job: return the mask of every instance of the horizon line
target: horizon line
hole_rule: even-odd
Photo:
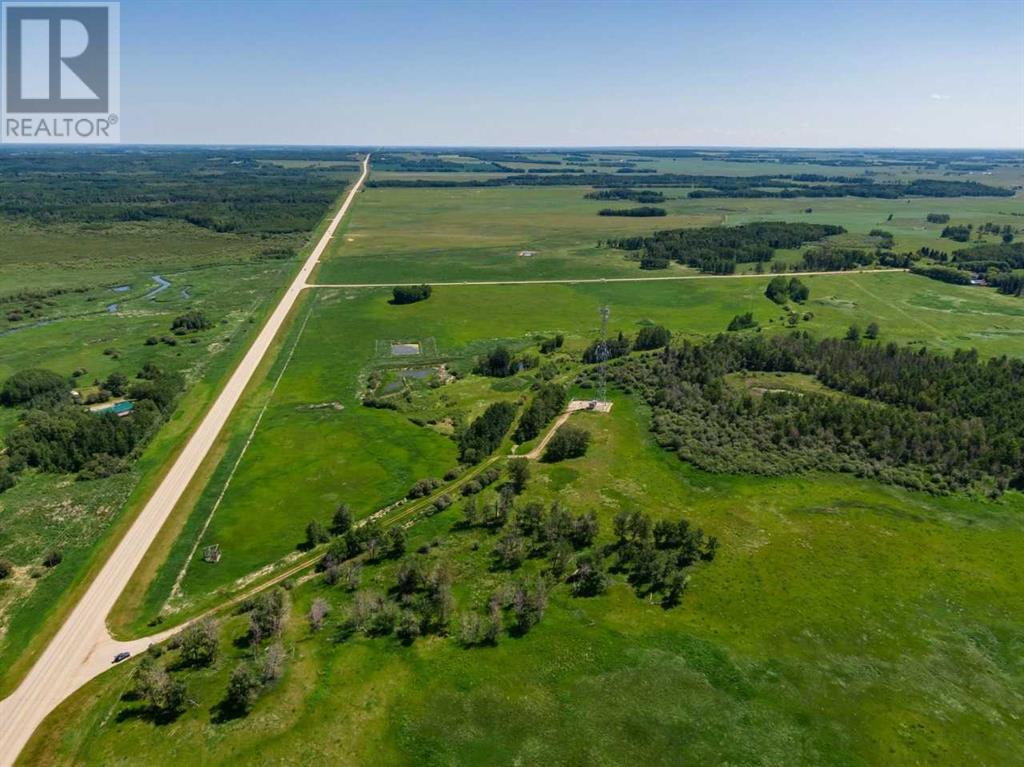
[[[555,152],[569,150],[615,151],[676,150],[711,151],[830,151],[880,151],[884,152],[903,151],[933,152],[938,151],[963,151],[1024,152],[1024,147],[988,146],[938,146],[934,147],[912,146],[866,146],[730,145],[685,145],[663,144],[630,145],[598,144],[581,145],[531,144],[374,144],[370,143],[356,144],[232,142],[207,143],[145,142],[93,143],[20,143],[0,142],[0,150],[11,148],[105,148],[192,147],[229,148],[241,147],[354,149],[374,151],[391,150],[499,149]]]

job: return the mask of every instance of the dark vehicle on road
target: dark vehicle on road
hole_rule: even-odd
[[[118,663],[130,657],[131,653],[127,651],[122,651],[115,656],[112,663]]]

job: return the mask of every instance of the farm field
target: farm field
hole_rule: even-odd
[[[422,637],[409,648],[393,638],[350,636],[342,630],[352,593],[317,578],[290,591],[287,671],[244,718],[224,717],[221,703],[230,670],[244,649],[245,615],[223,619],[221,658],[209,669],[175,671],[197,703],[169,721],[152,720],[139,703],[120,698],[130,684],[131,667],[118,667],[67,701],[37,734],[19,763],[167,764],[202,751],[205,764],[262,763],[325,758],[372,764],[615,763],[764,763],[863,765],[883,763],[1015,763],[1024,755],[1024,740],[1010,723],[1021,715],[1020,669],[1013,656],[1024,618],[1024,592],[1013,574],[1024,539],[1022,496],[1013,493],[997,503],[931,497],[844,477],[758,478],[710,475],[690,469],[652,444],[644,409],[618,396],[610,416],[581,414],[596,439],[587,457],[553,465],[537,464],[524,499],[559,500],[573,510],[597,510],[607,540],[614,511],[625,507],[675,519],[680,513],[722,540],[721,555],[695,573],[682,605],[669,611],[638,597],[618,576],[605,597],[575,598],[562,589],[553,590],[545,619],[524,638],[502,637],[494,647],[462,648],[455,639]],[[461,528],[455,507],[410,528],[408,549],[425,562],[446,561],[454,567],[456,610],[480,610],[489,592],[509,576],[488,564],[495,535]],[[362,586],[384,590],[394,581],[394,564],[364,567]],[[313,635],[302,616],[317,597],[331,605],[325,629]]]
[[[120,619],[140,631],[160,613],[207,604],[260,569],[299,551],[310,519],[326,525],[338,503],[348,503],[360,519],[400,499],[418,478],[442,475],[457,463],[455,447],[443,428],[417,425],[404,413],[361,406],[373,373],[405,367],[431,370],[440,363],[461,374],[471,372],[476,356],[503,342],[513,349],[532,346],[537,338],[563,333],[566,350],[577,354],[598,335],[600,305],[611,306],[610,333],[634,334],[645,325],[662,324],[681,338],[697,340],[721,333],[735,315],[749,310],[768,334],[788,332],[784,313],[762,295],[768,278],[717,279],[667,283],[437,287],[428,301],[408,306],[390,306],[388,292],[378,289],[316,289],[283,348],[288,356],[271,371],[260,395],[234,419],[228,446],[198,499],[163,565],[148,574],[152,582],[132,596],[142,605],[126,605]],[[804,308],[811,317],[797,326],[819,336],[842,336],[851,324],[879,323],[883,342],[918,345],[947,352],[972,346],[988,357],[1013,353],[1024,344],[1024,308],[1018,300],[979,288],[953,286],[902,273],[809,276],[804,278],[812,293]],[[466,421],[496,399],[516,401],[528,390],[529,379],[489,380],[472,375],[411,401],[423,419]],[[424,356],[404,359],[387,356],[388,343],[402,340],[422,343]],[[201,562],[194,551],[218,543],[226,553],[216,566]],[[176,580],[181,585],[175,599],[166,603]]]
[[[415,189],[378,187],[366,190],[344,237],[336,239],[318,272],[317,281],[329,284],[554,279],[650,276],[626,258],[628,252],[598,245],[606,239],[650,234],[657,230],[768,221],[841,225],[850,232],[837,239],[840,244],[862,245],[871,230],[882,228],[893,234],[895,251],[916,251],[924,246],[948,253],[965,245],[941,238],[943,225],[926,222],[928,213],[951,213],[957,222],[977,226],[988,222],[1020,228],[1024,200],[1000,198],[918,198],[895,200],[850,198],[794,199],[687,199],[688,189],[665,188],[664,217],[642,218],[598,216],[600,208],[627,207],[631,204],[584,199],[589,187],[520,187]],[[662,275],[689,271],[674,264]],[[740,264],[740,271],[753,271],[753,264]]]

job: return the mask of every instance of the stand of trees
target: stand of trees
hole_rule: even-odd
[[[949,225],[944,227],[940,237],[951,239],[960,242],[969,242],[972,230],[971,225]]]
[[[81,480],[104,476],[125,469],[125,461],[137,454],[172,410],[178,396],[184,387],[184,380],[179,374],[165,373],[150,365],[144,373],[148,377],[127,385],[127,395],[136,402],[130,416],[122,417],[109,413],[92,413],[70,403],[66,393],[69,384],[50,371],[30,370],[15,373],[6,381],[0,393],[3,402],[25,408],[18,422],[6,437],[7,468],[2,473],[7,477],[2,484],[11,485],[9,476],[29,467],[49,472],[66,473],[79,472]]]
[[[604,216],[637,217],[662,217],[666,215],[666,210],[662,208],[651,206],[642,206],[640,207],[616,209],[610,208],[601,209],[597,215]]]
[[[263,235],[310,232],[338,194],[344,167],[282,167],[272,163],[272,153],[261,149],[197,148],[151,149],[144,153],[111,147],[98,153],[27,152],[17,158],[5,157],[0,172],[0,217],[38,224],[177,221],[218,232]],[[325,158],[332,150],[297,150],[285,152],[290,157]],[[350,152],[345,159],[355,160]]]
[[[516,406],[507,402],[497,402],[490,405],[459,437],[460,457],[464,463],[477,463],[485,458],[497,448],[508,431],[516,415]]]
[[[528,370],[537,366],[539,359],[536,354],[522,354],[515,356],[505,345],[499,345],[478,360],[474,372],[480,375],[502,378],[511,376],[523,370]],[[560,347],[564,340],[560,335],[555,338],[542,342],[541,351],[546,353]]]
[[[634,350],[641,351],[658,349],[668,345],[671,339],[671,333],[667,328],[658,325],[644,326],[638,333],[633,345]]]
[[[188,333],[209,329],[214,324],[206,317],[205,313],[199,310],[190,310],[174,319],[171,326],[171,331],[178,335],[184,335]]]
[[[1001,293],[1014,296],[1021,297],[1024,293],[1024,274],[998,274],[990,277],[988,282]]]
[[[8,378],[0,389],[0,405],[8,407],[33,404],[42,407],[67,400],[70,383],[57,373],[44,369],[27,369],[15,373]]]
[[[872,264],[876,259],[876,255],[872,251],[850,248],[815,248],[806,250],[803,254],[801,267],[807,271],[837,271],[854,269],[860,266],[866,266]]]
[[[944,266],[934,265],[932,266],[915,266],[910,269],[912,273],[940,281],[953,284],[964,285],[970,284],[971,278],[969,273]]]
[[[802,332],[767,339],[759,335],[723,335],[705,345],[684,344],[655,359],[631,359],[612,367],[612,374],[623,387],[642,392],[654,409],[653,428],[660,443],[694,464],[711,471],[781,474],[815,469],[846,472],[940,493],[962,490],[997,493],[1009,487],[1024,488],[1024,421],[1008,403],[1024,402],[1024,360],[1000,358],[981,363],[975,352],[958,352],[950,356],[902,347],[832,339],[817,341]],[[748,370],[812,374],[838,394],[751,393],[726,384],[725,374]]]
[[[590,432],[567,423],[561,426],[548,443],[541,460],[550,463],[567,459],[585,456],[590,443]]]
[[[544,384],[537,392],[521,417],[513,438],[520,444],[536,437],[547,424],[563,411],[569,396],[564,386],[554,384]]]
[[[646,204],[663,202],[665,198],[664,194],[659,191],[647,190],[639,190],[628,188],[619,188],[615,189],[605,189],[589,193],[585,195],[585,199],[602,200],[631,200],[640,203]]]
[[[776,222],[760,222],[734,227],[708,227],[660,231],[649,237],[631,237],[608,241],[611,246],[628,250],[642,250],[641,268],[648,269],[666,268],[672,260],[708,273],[729,274],[734,272],[738,263],[769,262],[778,248],[797,248],[802,244],[845,232],[840,226]]]
[[[395,305],[402,305],[414,303],[428,299],[432,293],[432,289],[430,285],[424,284],[416,286],[397,286],[393,288],[393,298],[391,303]]]
[[[803,303],[809,298],[809,288],[797,278],[786,279],[782,276],[777,276],[770,281],[765,292],[766,297],[778,304],[783,305],[789,300],[799,303]]]

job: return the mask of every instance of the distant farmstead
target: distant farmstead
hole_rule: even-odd
[[[107,406],[94,409],[91,411],[98,414],[113,414],[119,417],[124,417],[130,415],[133,410],[135,405],[133,401],[126,400]]]

